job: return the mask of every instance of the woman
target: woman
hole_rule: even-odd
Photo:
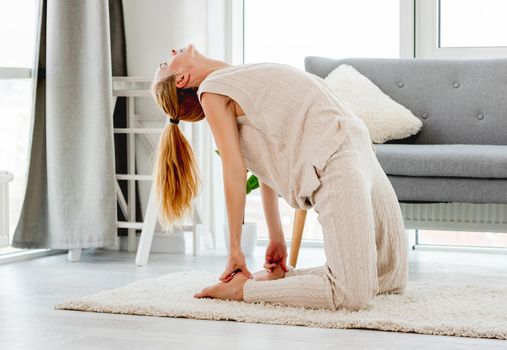
[[[322,78],[288,65],[269,62],[233,65],[206,57],[191,44],[177,51],[173,49],[169,61],[161,64],[155,75],[152,91],[157,103],[171,119],[160,140],[156,170],[156,186],[161,202],[161,215],[165,223],[175,222],[190,210],[192,202],[198,191],[198,174],[191,148],[176,124],[180,121],[195,122],[206,118],[221,156],[230,236],[230,252],[226,269],[220,277],[221,282],[204,289],[194,296],[254,302],[263,301],[302,307],[358,310],[366,307],[374,296],[380,293],[401,293],[405,287],[408,279],[407,245],[401,212],[394,190],[378,162],[365,124],[336,96]],[[287,252],[278,210],[278,193],[294,208],[315,210],[323,230],[326,264],[320,267],[296,269],[286,265]],[[265,270],[252,275],[247,267],[239,245],[245,202],[245,189],[247,168],[258,177],[270,241],[266,251]]]

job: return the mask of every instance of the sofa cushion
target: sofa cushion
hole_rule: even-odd
[[[496,178],[507,179],[507,146],[499,145],[479,145],[457,144],[426,145],[422,144],[375,144],[375,153],[378,160],[386,174],[393,175],[428,177],[451,177],[474,178]]]
[[[391,183],[400,202],[454,202],[477,203],[492,203],[507,204],[507,179],[496,179],[462,178],[438,177],[419,177],[388,175],[388,178]]]
[[[369,132],[370,137],[373,143],[383,143],[390,140],[399,139],[404,139],[417,133],[423,125],[421,120],[415,116],[409,109],[393,100],[366,77],[356,70],[353,66],[346,64],[342,64],[329,73],[329,75],[324,79],[337,95],[359,118],[363,120]]]

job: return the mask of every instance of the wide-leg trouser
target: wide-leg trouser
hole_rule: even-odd
[[[395,193],[389,180],[376,158],[368,132],[363,123],[351,122],[348,127],[346,136],[339,149],[331,156],[323,169],[317,171],[321,184],[312,196],[313,209],[318,213],[318,220],[322,227],[326,260],[326,264],[318,267],[302,269],[291,269],[284,278],[272,281],[259,281],[249,280],[245,283],[243,293],[245,302],[268,302],[315,308],[360,310],[367,306],[376,295],[382,293],[401,293],[408,282],[408,245],[401,210]]]

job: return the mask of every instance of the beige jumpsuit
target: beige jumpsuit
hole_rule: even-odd
[[[342,105],[336,101],[343,118],[335,138],[337,142],[334,148],[328,148],[327,144],[315,142],[318,146],[312,152],[316,154],[321,149],[325,153],[323,162],[314,161],[312,167],[301,166],[302,169],[313,169],[316,181],[310,192],[303,192],[305,186],[287,185],[293,192],[286,192],[283,181],[289,174],[280,174],[278,167],[283,158],[276,158],[286,147],[288,142],[282,143],[284,147],[271,144],[268,134],[251,136],[248,126],[253,127],[251,119],[256,121],[255,110],[244,94],[236,94],[230,79],[218,84],[218,77],[240,76],[241,65],[213,73],[216,84],[201,84],[198,92],[211,91],[227,95],[239,102],[245,112],[245,117],[238,119],[240,131],[242,151],[248,166],[260,179],[279,191],[293,208],[313,208],[318,214],[318,220],[322,227],[326,265],[303,269],[291,269],[282,280],[260,281],[249,280],[245,283],[243,293],[245,302],[270,302],[302,307],[358,310],[366,307],[378,293],[401,293],[408,282],[408,248],[401,211],[396,195],[387,176],[377,160],[366,125]],[[300,175],[301,181],[313,183],[306,170],[297,171],[296,160],[291,160],[294,172]],[[256,64],[247,65],[253,70],[248,82],[265,73]],[[279,67],[283,72],[283,67],[271,64],[269,72],[273,76]],[[248,146],[255,143],[261,163],[252,155],[254,148]],[[248,91],[249,86],[247,80],[237,79],[243,88]],[[273,153],[273,147],[281,151],[271,158],[266,158],[265,153]],[[294,159],[301,159],[303,150],[299,150]],[[297,132],[303,140],[301,129]],[[307,144],[304,149],[310,149],[311,145]],[[309,108],[304,118],[308,118]],[[320,86],[327,91],[325,85]]]

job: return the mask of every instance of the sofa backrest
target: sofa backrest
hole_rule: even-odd
[[[304,62],[306,71],[324,78],[335,68],[341,64],[349,64],[368,78],[395,101],[406,107],[423,122],[423,127],[417,134],[402,140],[390,141],[386,143],[449,144],[490,144],[507,145],[507,58],[472,59],[386,58],[355,58],[335,59],[317,56],[306,56]]]

